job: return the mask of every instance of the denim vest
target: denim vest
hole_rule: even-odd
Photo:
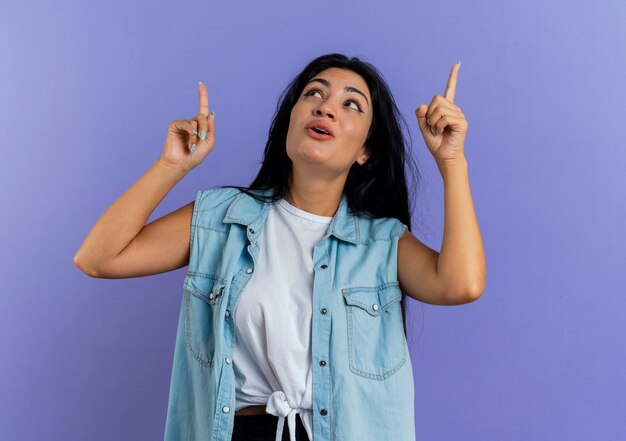
[[[407,227],[397,219],[358,216],[350,211],[344,193],[326,234],[315,246],[313,256],[314,277],[311,329],[313,427],[314,441],[392,440],[397,441],[415,441],[413,368],[402,323],[401,304],[402,295],[397,275],[397,242]],[[259,255],[258,241],[271,204],[259,201],[234,188],[214,188],[197,193],[191,224],[189,265],[185,279],[174,352],[164,441],[231,441],[235,415],[235,379],[232,361],[235,344],[234,316],[243,289],[252,275]],[[254,190],[258,194],[270,195],[269,190]]]

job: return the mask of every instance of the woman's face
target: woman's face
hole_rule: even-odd
[[[354,162],[364,163],[370,155],[364,145],[372,120],[372,102],[369,90],[363,78],[351,70],[336,68],[329,68],[314,76],[305,86],[298,100],[292,109],[286,141],[287,154],[294,164],[312,163],[322,165],[338,174],[347,173]],[[332,136],[326,136],[322,139],[306,127],[311,123],[324,122],[332,132]]]

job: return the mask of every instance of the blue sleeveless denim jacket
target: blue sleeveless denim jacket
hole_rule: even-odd
[[[346,194],[342,194],[341,201],[325,236],[315,245],[313,254],[314,282],[312,305],[312,371],[313,433],[314,441],[415,441],[414,391],[411,361],[402,323],[401,304],[402,295],[397,275],[397,242],[407,227],[397,219],[357,216],[348,209]],[[235,381],[232,356],[235,345],[234,319],[242,291],[254,271],[259,254],[258,242],[271,204],[259,201],[234,188],[215,188],[197,192],[192,218],[189,267],[185,278],[174,353],[164,439],[168,441],[231,441],[235,412]],[[270,194],[269,190],[254,190],[258,194]]]

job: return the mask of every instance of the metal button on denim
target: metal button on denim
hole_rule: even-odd
[[[223,410],[224,413],[228,413],[230,410],[230,409],[228,406],[224,406],[222,410]]]
[[[253,272],[253,268],[249,268],[246,270],[246,274],[247,273],[249,274]]]
[[[372,308],[374,311],[378,311],[379,307],[379,305],[378,304],[374,304],[373,303]]]

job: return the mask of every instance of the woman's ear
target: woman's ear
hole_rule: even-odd
[[[363,149],[364,147],[364,152],[361,154],[357,160],[357,162],[361,165],[363,165],[368,160],[370,155],[369,150],[364,144]]]

